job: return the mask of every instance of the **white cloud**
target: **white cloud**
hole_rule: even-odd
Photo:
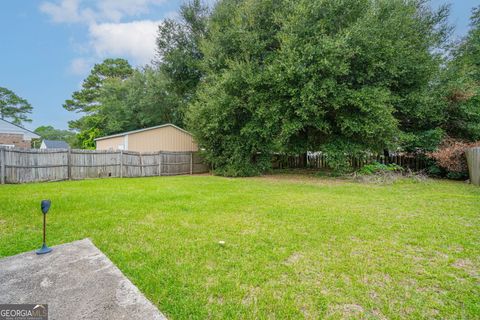
[[[93,23],[112,22],[119,22],[122,18],[130,16],[136,16],[150,12],[151,6],[159,5],[165,2],[165,0],[104,0],[98,1],[76,0],[60,0],[56,1],[48,1],[41,3],[40,10],[44,13],[50,16],[53,21],[59,23],[84,23],[89,25]]]
[[[88,42],[84,44],[71,40],[74,49],[84,57],[72,60],[68,69],[72,74],[82,75],[90,68],[94,61],[108,57],[120,57],[127,58],[133,65],[143,65],[151,62],[155,53],[155,41],[157,29],[161,21],[143,20],[124,22],[126,18],[147,14],[152,7],[160,5],[168,0],[57,0],[51,0],[42,2],[39,9],[50,17],[54,23],[76,23],[88,26]],[[173,12],[166,13],[173,16]]]
[[[63,0],[59,3],[47,2],[43,2],[40,6],[40,10],[44,13],[49,15],[54,22],[59,23],[92,23],[94,20],[94,11],[89,8],[80,9],[80,0]]]
[[[91,68],[92,63],[89,59],[83,58],[75,58],[77,59],[73,59],[70,65],[69,69],[71,73],[77,75],[82,75],[80,76],[86,75]]]
[[[103,19],[108,21],[112,21],[119,22],[123,16],[134,16],[142,14],[148,13],[150,6],[154,5],[158,5],[162,4],[165,0],[104,0],[98,2],[97,6],[101,14],[100,14]]]
[[[155,53],[155,42],[158,25],[162,22],[160,21],[141,20],[125,23],[112,23],[94,24],[89,27],[89,31],[91,39],[91,45],[93,49],[98,56],[103,58],[108,57],[122,57],[126,56],[132,58],[134,64],[141,65],[150,63]]]

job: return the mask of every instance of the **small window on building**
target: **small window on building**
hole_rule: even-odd
[[[124,145],[118,145],[118,150],[125,150],[124,147]]]

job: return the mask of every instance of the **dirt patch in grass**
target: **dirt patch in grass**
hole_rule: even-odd
[[[374,318],[377,319],[382,320],[386,320],[387,318],[378,310],[374,310],[371,312]]]
[[[303,256],[302,254],[298,252],[294,252],[293,254],[288,257],[285,261],[286,266],[287,265],[291,265],[295,264],[303,258]]]
[[[464,271],[469,275],[474,278],[478,280],[480,280],[479,270],[478,268],[471,260],[467,259],[458,259],[451,265],[456,268]]]
[[[358,318],[363,315],[365,311],[363,307],[357,304],[343,304],[339,305],[333,305],[329,307],[327,314],[335,319],[338,315],[341,319],[347,319]]]
[[[260,294],[261,290],[259,287],[250,287],[242,300],[242,304],[245,305],[255,305],[257,302],[257,296]]]
[[[224,304],[224,300],[222,296],[209,296],[208,301],[209,304],[213,304],[222,305]]]

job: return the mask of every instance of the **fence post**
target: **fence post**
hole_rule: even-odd
[[[160,150],[158,156],[159,156],[158,163],[159,168],[158,169],[158,175],[161,176],[162,166],[162,153]]]
[[[476,147],[474,147],[466,150],[465,154],[467,159],[468,171],[469,175],[470,183],[474,185],[480,185],[480,164],[479,166],[480,160],[480,148]]]
[[[190,155],[190,173],[192,176],[193,172],[193,152],[191,152]]]
[[[5,162],[6,158],[5,153],[5,149],[1,147],[0,148],[0,176],[1,184],[5,184]]]
[[[120,158],[120,177],[123,178],[123,150],[120,150],[120,154],[119,152]]]
[[[144,173],[143,166],[143,156],[140,152],[139,154],[140,170],[140,176],[143,177],[143,171]]]
[[[70,180],[71,180],[71,169],[72,165],[71,162],[71,149],[67,149],[67,179]]]

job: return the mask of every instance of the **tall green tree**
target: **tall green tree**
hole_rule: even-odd
[[[215,168],[217,173],[230,176],[247,175],[254,175],[268,168],[270,164],[270,154],[274,149],[276,128],[266,123],[280,121],[279,115],[269,110],[272,102],[271,97],[272,84],[267,73],[268,65],[273,61],[280,46],[280,40],[277,36],[282,24],[280,17],[287,3],[283,1],[241,1],[227,0],[218,2],[212,14],[207,38],[202,45],[204,56],[202,67],[205,75],[197,93],[197,100],[190,106],[188,114],[188,128],[193,132],[200,143],[206,150],[206,155]]]
[[[20,125],[24,122],[29,122],[33,121],[27,115],[32,113],[33,108],[27,100],[22,98],[17,95],[12,91],[4,87],[0,87],[0,115],[1,119],[8,120],[15,124]]]
[[[472,141],[480,140],[480,5],[472,10],[470,29],[466,36],[453,50],[452,58],[448,64],[444,74],[442,88],[445,95],[446,108],[443,128],[450,137]]]
[[[193,99],[198,84],[202,76],[201,65],[203,54],[200,48],[201,41],[205,38],[209,13],[207,7],[198,0],[193,0],[181,6],[179,19],[168,19],[159,26],[157,40],[157,55],[154,68],[149,66],[134,71],[125,59],[107,59],[100,64],[95,65],[90,74],[83,83],[81,90],[73,93],[72,98],[65,102],[64,108],[68,110],[83,113],[82,117],[69,123],[70,128],[79,132],[77,136],[78,146],[84,148],[91,148],[95,146],[94,139],[99,136],[146,127],[168,122],[183,126],[186,106]]]
[[[131,130],[152,126],[164,123],[172,123],[178,125],[182,124],[183,115],[176,107],[176,95],[171,93],[168,89],[167,80],[164,74],[151,67],[146,67],[142,69],[134,71],[131,77],[122,82],[117,79],[111,79],[105,83],[100,100],[103,107],[102,113],[108,120],[105,130],[109,133]]]
[[[207,27],[210,13],[208,7],[199,0],[192,0],[180,6],[179,19],[166,19],[158,28],[158,32],[156,41],[157,47],[157,56],[155,60],[159,72],[163,73],[165,77],[168,92],[173,97],[170,101],[173,105],[171,109],[175,108],[180,112],[182,116],[180,120],[183,120],[183,115],[187,105],[194,98],[198,84],[203,75],[201,66],[203,59],[203,53],[201,49],[201,43],[206,36],[207,32]]]
[[[103,88],[105,83],[109,81],[124,81],[133,74],[133,69],[130,65],[127,60],[118,58],[116,59],[105,59],[101,64],[95,64],[91,72],[83,82],[82,89],[73,93],[71,99],[66,100],[63,106],[66,110],[82,113],[83,115],[80,119],[69,122],[69,127],[79,132],[78,137],[78,147],[87,148],[95,148],[94,138],[107,133],[105,129],[108,124],[108,120],[103,113],[103,106],[101,102]]]
[[[60,140],[65,141],[71,145],[72,145],[75,139],[75,133],[71,131],[67,130],[56,129],[52,126],[40,126],[34,130],[35,133],[41,136],[42,139],[51,140]]]
[[[346,164],[346,153],[374,152],[402,147],[415,148],[420,136],[437,135],[442,122],[442,105],[436,102],[433,95],[434,83],[443,62],[441,53],[449,33],[447,23],[448,7],[432,11],[427,1],[369,0],[316,1],[302,0],[223,0],[218,3],[212,15],[207,40],[202,44],[204,77],[195,101],[188,112],[189,128],[193,130],[220,174],[231,175],[247,175],[258,174],[270,166],[269,155],[273,152],[299,153],[309,150],[325,150],[330,154],[332,165],[340,167]]]

